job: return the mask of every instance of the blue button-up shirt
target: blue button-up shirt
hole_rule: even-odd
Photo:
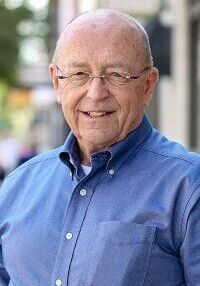
[[[108,150],[91,155],[91,172],[85,176],[79,160],[77,146],[75,137],[71,133],[62,147],[36,157],[20,167],[7,177],[0,193],[0,286],[8,285],[13,286],[124,286],[177,286],[185,285],[196,286],[200,285],[200,156],[188,152],[178,144],[169,141],[151,126],[145,116],[141,125],[124,140],[114,145]]]

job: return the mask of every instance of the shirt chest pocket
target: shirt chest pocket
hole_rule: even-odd
[[[86,271],[86,274],[83,285],[88,286],[139,286],[143,285],[146,270],[148,265],[155,234],[155,227],[144,226],[144,225],[127,222],[111,221],[107,222],[101,222],[98,227],[94,240],[91,242],[88,253],[88,263]]]

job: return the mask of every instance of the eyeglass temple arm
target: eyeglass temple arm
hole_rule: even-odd
[[[63,74],[62,70],[56,65],[55,64],[56,70],[56,77],[57,75],[58,79],[62,79],[69,78],[66,76],[62,75],[58,75],[58,71]]]
[[[148,66],[144,68],[139,74],[130,76],[129,80],[130,79],[137,79],[146,71],[151,69],[152,67],[153,66]]]

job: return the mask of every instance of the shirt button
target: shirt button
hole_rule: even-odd
[[[110,175],[112,175],[116,172],[112,169],[111,169],[108,171]]]
[[[83,196],[84,196],[88,193],[87,192],[85,189],[81,189],[80,191],[80,195]]]
[[[55,282],[56,286],[61,286],[62,284],[62,283],[61,279],[57,279]]]
[[[71,240],[73,236],[73,234],[69,232],[65,235],[65,236],[67,240]]]

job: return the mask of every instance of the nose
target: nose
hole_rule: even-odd
[[[88,86],[87,95],[90,99],[98,101],[100,101],[108,97],[109,96],[109,92],[105,85],[103,81],[103,77],[99,76],[94,76],[96,77],[91,77]]]

